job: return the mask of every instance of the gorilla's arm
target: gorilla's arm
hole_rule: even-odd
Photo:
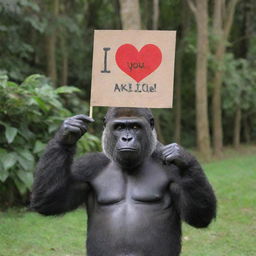
[[[31,208],[39,213],[47,215],[54,215],[63,213],[72,210],[76,208],[85,201],[88,188],[88,183],[94,174],[95,175],[100,166],[100,160],[103,156],[99,153],[89,154],[73,163],[73,158],[77,141],[86,131],[85,121],[90,121],[87,116],[79,115],[74,117],[67,119],[63,124],[53,139],[49,142],[45,152],[40,159],[35,176],[31,199]]]
[[[31,209],[45,215],[55,215],[64,213],[75,209],[80,205],[85,202],[89,188],[88,183],[99,173],[103,166],[107,165],[109,161],[103,153],[89,153],[73,162],[73,156],[75,151],[75,147],[69,147],[60,144],[54,139],[49,142],[49,143],[45,153],[40,160],[37,169],[31,197]]]
[[[180,214],[181,218],[189,224],[195,227],[207,227],[210,223],[212,219],[216,217],[216,198],[212,188],[207,179],[200,165],[194,157],[177,144],[171,144],[164,147],[163,153],[163,157],[166,163],[172,163],[177,166],[178,174],[170,186],[171,193],[174,196],[177,209]]]
[[[51,215],[60,214],[74,209],[80,205],[85,198],[87,187],[86,183],[81,183],[77,181],[71,171],[71,167],[75,150],[75,146],[71,146],[62,145],[55,140],[57,139],[52,139],[49,143],[45,152],[38,164],[33,187],[31,199],[31,208],[40,213],[46,215]]]

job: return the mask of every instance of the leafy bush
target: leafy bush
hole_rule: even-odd
[[[230,53],[225,55],[225,69],[223,97],[225,100],[223,103],[224,110],[230,113],[234,113],[239,106],[243,111],[251,112],[254,113],[256,105],[255,99],[256,89],[256,73],[255,69],[248,60],[240,58],[239,59],[235,59],[233,54]]]
[[[64,86],[54,89],[50,84],[48,79],[41,75],[32,75],[25,79],[23,83],[19,85],[13,82],[9,81],[6,75],[1,75],[0,78],[0,174],[0,201],[4,201],[11,205],[18,198],[26,199],[27,192],[30,191],[33,181],[33,172],[35,168],[35,164],[45,147],[48,140],[56,131],[65,117],[74,115],[69,110],[63,107],[61,94],[69,94],[80,91],[78,88],[70,86]],[[80,140],[78,149],[81,154],[86,151],[99,150],[100,142],[98,138],[90,134],[86,134],[83,139]],[[73,94],[72,97],[77,97]]]

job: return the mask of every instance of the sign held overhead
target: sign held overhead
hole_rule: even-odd
[[[91,106],[129,107],[172,108],[173,94],[174,66],[176,31],[155,31],[133,30],[96,30],[94,36],[93,62],[92,75],[91,100]]]

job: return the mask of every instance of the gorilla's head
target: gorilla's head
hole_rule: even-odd
[[[154,119],[152,114],[149,109],[141,108],[109,108],[104,120],[104,124],[105,128],[103,133],[102,140],[103,149],[108,158],[118,163],[122,166],[126,168],[131,168],[139,165],[143,162],[145,158],[149,157],[155,149],[157,141],[156,137],[156,133],[154,127]]]

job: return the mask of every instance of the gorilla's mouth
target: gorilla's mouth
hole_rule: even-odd
[[[126,147],[124,148],[119,148],[118,151],[123,152],[130,152],[137,151],[136,148]]]

